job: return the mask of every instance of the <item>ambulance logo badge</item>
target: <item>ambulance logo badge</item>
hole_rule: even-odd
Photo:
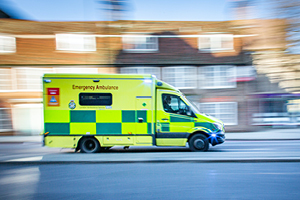
[[[74,100],[71,100],[69,104],[69,108],[71,109],[75,109],[76,108],[76,104],[75,104]]]
[[[47,88],[47,106],[60,106],[60,94],[59,90],[61,89],[58,88]]]
[[[58,101],[55,99],[55,96],[52,96],[49,102],[55,103],[56,102]]]

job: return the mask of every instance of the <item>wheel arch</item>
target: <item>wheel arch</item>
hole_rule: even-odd
[[[198,130],[194,132],[189,135],[188,138],[187,142],[189,142],[190,138],[196,134],[201,134],[207,137],[207,139],[210,135],[206,132],[202,130]]]

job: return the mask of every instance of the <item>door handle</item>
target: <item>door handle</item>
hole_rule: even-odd
[[[163,118],[160,120],[164,120],[165,121],[170,119],[167,118]]]

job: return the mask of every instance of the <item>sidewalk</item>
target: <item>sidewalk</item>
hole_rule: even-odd
[[[295,128],[287,129],[281,128],[283,129],[277,128],[279,129],[268,129],[263,131],[253,132],[230,133],[225,133],[226,139],[227,140],[300,140],[300,128]]]
[[[252,132],[229,133],[226,133],[226,139],[227,141],[234,140],[300,140],[300,128],[295,128],[293,129],[269,129],[264,131]],[[27,142],[42,143],[43,141],[43,137],[39,135],[35,136],[0,136],[0,143],[20,143]]]

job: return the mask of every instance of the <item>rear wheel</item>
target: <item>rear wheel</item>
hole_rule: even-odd
[[[208,139],[205,135],[201,134],[196,134],[192,136],[189,141],[189,147],[191,151],[198,151],[203,152],[208,150],[209,148],[209,143]]]
[[[83,138],[80,144],[80,146],[81,152],[86,153],[95,153],[99,151],[100,149],[100,145],[97,139],[92,137],[85,137],[87,138]]]

